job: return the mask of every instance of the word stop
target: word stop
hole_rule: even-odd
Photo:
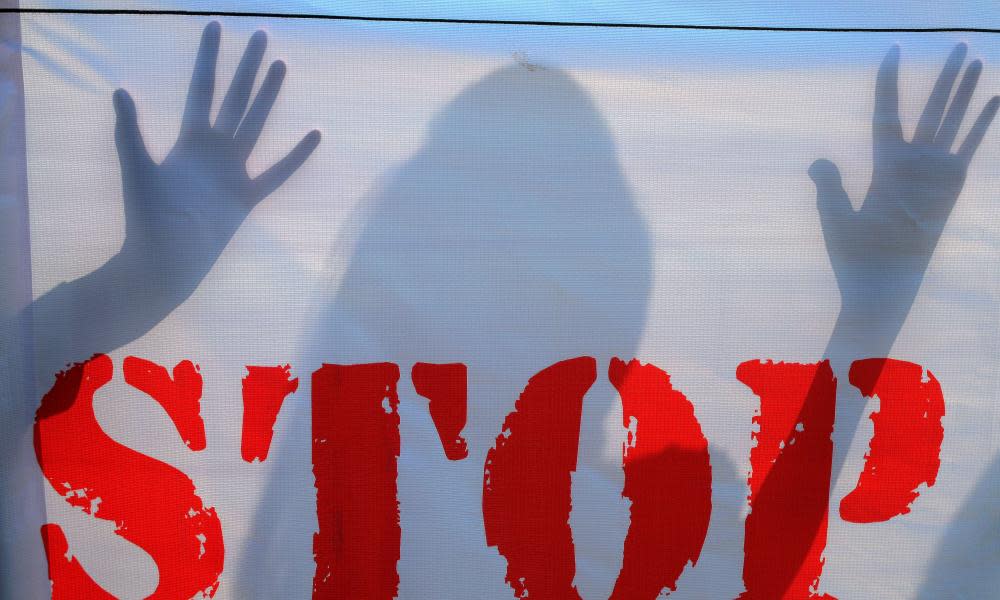
[[[37,412],[33,433],[36,456],[45,478],[66,501],[94,517],[115,522],[117,534],[149,554],[158,569],[158,584],[150,598],[175,600],[216,594],[224,564],[224,542],[218,513],[203,503],[189,477],[177,469],[116,442],[97,424],[94,393],[113,378],[113,362],[104,354],[60,372]],[[316,484],[318,528],[314,540],[314,599],[390,599],[397,594],[401,534],[396,479],[401,440],[397,388],[401,369],[394,363],[324,365],[312,374],[312,461]],[[805,364],[750,361],[738,365],[735,376],[760,399],[748,482],[750,511],[745,523],[743,599],[816,598],[827,531],[837,381],[828,362]],[[583,399],[597,377],[597,360],[582,356],[550,365],[530,378],[485,458],[482,509],[487,542],[507,560],[506,578],[516,597],[576,599],[574,543],[570,526],[571,476],[576,467]],[[668,373],[654,365],[614,358],[606,373],[621,398],[627,440],[623,447],[624,496],[630,500],[630,523],[624,545],[622,567],[612,592],[613,599],[654,598],[665,588],[675,590],[683,568],[698,561],[712,511],[712,470],[708,444],[690,401],[671,385]],[[855,523],[881,522],[909,512],[920,485],[933,486],[939,469],[944,401],[939,382],[919,365],[885,357],[854,361],[848,379],[865,397],[879,397],[870,449],[856,486],[839,504],[840,518]],[[121,364],[125,382],[160,403],[190,451],[204,451],[207,439],[200,409],[202,377],[194,363],[184,360],[171,369],[134,356]],[[466,460],[467,369],[463,363],[416,363],[410,374],[415,391],[426,400],[446,458]],[[299,388],[289,366],[249,366],[243,382],[242,458],[247,462],[266,461],[282,401]],[[67,540],[58,523],[41,527],[55,600],[112,598],[69,553]]]

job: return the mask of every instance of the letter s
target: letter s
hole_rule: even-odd
[[[33,435],[36,457],[46,479],[71,504],[96,517],[116,522],[116,533],[149,554],[157,566],[160,580],[150,599],[187,600],[200,593],[211,598],[218,589],[224,558],[221,524],[213,508],[204,507],[190,478],[169,465],[126,447],[109,437],[98,424],[93,408],[94,392],[111,380],[113,367],[110,357],[98,355],[59,374],[37,412]],[[191,361],[183,361],[174,368],[172,380],[165,368],[130,356],[123,365],[127,382],[151,395],[165,408],[181,434],[195,450],[204,438],[204,426],[198,409],[201,392],[201,378]],[[42,529],[53,587],[52,600],[111,598],[85,571],[78,560],[66,558],[66,539],[58,524],[46,524]]]

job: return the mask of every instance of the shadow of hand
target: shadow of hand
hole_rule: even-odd
[[[945,115],[952,88],[965,59],[966,46],[960,43],[952,52],[935,85],[911,141],[904,140],[898,112],[898,46],[889,51],[880,68],[876,85],[873,131],[874,169],[870,187],[861,209],[854,212],[835,165],[827,160],[816,161],[809,170],[817,188],[817,201],[828,253],[840,288],[843,309],[875,318],[890,317],[901,322],[912,304],[933,251],[964,184],[968,166],[1000,105],[1000,97],[992,97],[955,154],[951,150],[981,73],[982,62],[971,62]]]
[[[315,130],[306,135],[290,153],[259,176],[251,180],[244,165],[255,146],[280,89],[286,71],[282,61],[273,62],[253,103],[247,111],[250,95],[266,46],[266,33],[257,30],[249,42],[213,126],[209,121],[215,84],[215,70],[220,41],[220,25],[213,21],[204,30],[188,95],[179,138],[165,160],[157,165],[149,156],[138,127],[134,102],[125,90],[117,90],[113,98],[117,117],[115,136],[121,167],[125,203],[126,237],[122,250],[130,265],[146,265],[169,297],[185,297],[191,293],[214,263],[236,230],[256,204],[275,190],[301,166],[317,146],[321,135]]]

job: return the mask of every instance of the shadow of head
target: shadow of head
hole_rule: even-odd
[[[471,477],[456,475],[455,467],[439,470],[434,466],[443,457],[423,402],[400,401],[405,453],[400,470],[401,486],[411,485],[418,470],[423,491],[449,489],[448,494],[403,493],[402,504],[421,519],[403,524],[411,544],[437,538],[459,518],[479,522],[483,454],[494,443],[502,422],[531,375],[555,362],[580,355],[632,357],[643,327],[652,277],[648,232],[626,184],[607,125],[584,89],[563,71],[512,66],[495,70],[462,91],[433,117],[420,150],[387,175],[363,202],[350,227],[353,250],[346,271],[311,333],[310,362],[353,363],[391,361],[398,363],[405,379],[413,362],[465,362],[469,368],[469,421],[463,432],[469,442]],[[282,514],[259,519],[253,549],[247,572],[271,572],[290,553],[282,548],[311,537],[287,532],[297,524],[286,495],[307,474],[307,446],[295,457],[285,444],[287,455],[276,453],[268,462],[289,467],[276,469],[259,507],[262,515]],[[450,559],[441,559],[444,547],[436,550],[441,565],[490,551],[472,534],[453,541]],[[611,394],[587,400],[594,427],[600,428]],[[414,554],[399,566],[403,581],[419,581],[412,573]],[[490,569],[490,561],[471,562],[469,568]],[[309,499],[303,496],[301,510],[311,511]],[[588,445],[601,443],[587,432]]]
[[[587,92],[565,72],[513,65],[493,71],[461,92],[431,120],[423,147],[384,181],[369,199],[350,265],[336,296],[333,318],[381,357],[404,360],[466,360],[488,352],[503,361],[513,356],[530,357],[536,369],[566,357],[603,352],[632,356],[642,329],[651,279],[650,243],[644,220],[638,212],[620,166],[608,127]]]

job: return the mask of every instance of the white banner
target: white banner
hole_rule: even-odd
[[[26,194],[15,185],[17,154],[4,154],[5,348],[0,587],[2,598],[657,598],[987,598],[996,595],[1000,534],[1000,380],[997,376],[1000,138],[990,126],[1000,94],[1000,36],[987,32],[712,30],[164,14],[70,14],[28,11],[1,15],[6,52],[21,56],[3,81],[3,148],[15,148],[21,118]],[[487,19],[594,21],[530,12]],[[347,14],[326,7],[281,5],[266,11]],[[180,10],[257,10],[244,7],[187,3]]]

